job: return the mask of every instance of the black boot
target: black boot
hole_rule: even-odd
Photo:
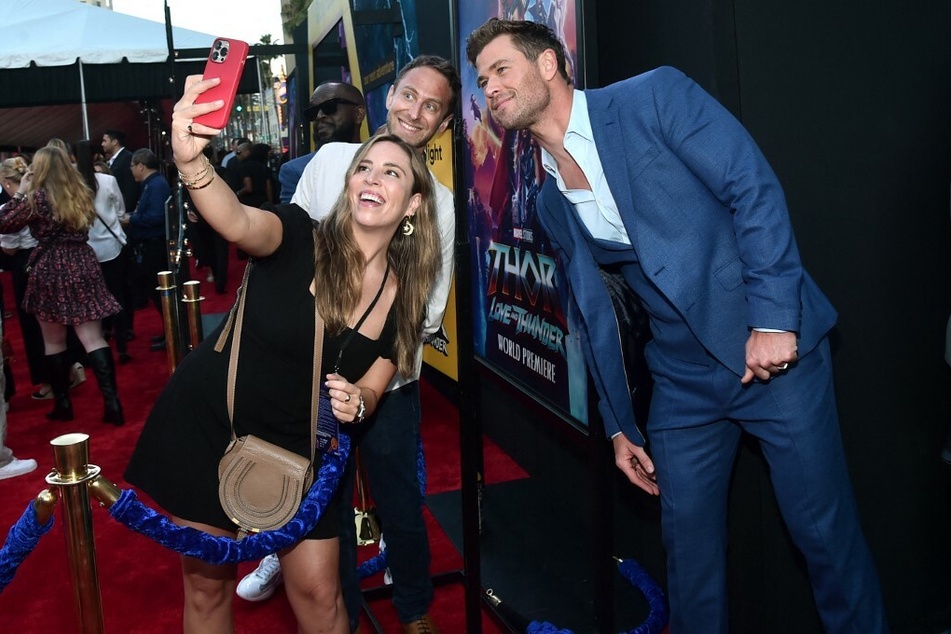
[[[51,420],[71,421],[74,417],[73,409],[68,392],[70,380],[71,362],[69,353],[65,351],[60,353],[46,356],[49,375],[49,380],[54,400],[53,410],[47,413],[46,417]]]
[[[92,351],[88,353],[89,362],[97,381],[103,397],[104,407],[102,422],[119,426],[124,424],[124,414],[117,393],[116,373],[111,348],[107,346]]]

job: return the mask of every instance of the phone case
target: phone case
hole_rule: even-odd
[[[249,49],[248,43],[239,40],[220,37],[213,42],[203,74],[203,79],[218,77],[222,80],[219,85],[203,93],[196,99],[196,103],[209,103],[220,99],[225,101],[225,105],[220,109],[195,118],[195,122],[214,128],[221,129],[225,127],[231,114],[238,85],[242,75]]]

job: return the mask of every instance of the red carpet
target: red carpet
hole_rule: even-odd
[[[51,401],[33,401],[17,317],[6,320],[5,329],[17,359],[12,366],[18,391],[11,400],[7,443],[19,458],[36,458],[40,467],[31,474],[0,481],[0,538],[4,539],[29,502],[46,486],[44,476],[52,469],[51,439],[67,432],[89,433],[91,462],[100,466],[104,476],[125,489],[122,473],[148,411],[168,377],[165,353],[149,351],[149,337],[161,333],[161,320],[151,307],[135,313],[135,338],[128,346],[134,360],[118,369],[119,389],[128,423],[120,429],[99,423],[103,405],[92,372],[87,372],[87,382],[71,392],[77,419],[68,423],[47,421],[44,415],[51,407]],[[182,594],[178,556],[113,521],[103,509],[94,508],[93,517],[99,577],[106,632],[165,633],[180,631]],[[79,631],[66,558],[61,509],[57,508],[55,525],[19,569],[18,574],[0,596],[1,631],[22,634]],[[428,466],[428,493],[459,489],[458,413],[449,401],[423,381],[423,436]],[[267,602],[252,604],[235,598],[236,632],[259,633],[296,632],[295,620],[285,597],[281,592]],[[438,588],[431,614],[445,634],[464,632],[463,585],[451,584]],[[460,569],[461,557],[427,510],[434,574]],[[212,284],[201,282],[207,299],[201,306],[203,314],[222,313],[229,307],[244,264],[233,260],[228,295],[216,296]],[[522,470],[487,439],[485,449],[486,471],[503,480],[526,476]],[[370,604],[385,632],[400,632],[398,620],[388,598]],[[0,275],[8,309],[14,305],[9,274]],[[490,634],[501,630],[484,613],[482,630]],[[381,583],[379,576],[364,583],[371,587]],[[375,547],[367,547],[363,557],[376,555]],[[254,564],[243,564],[239,574],[250,571]],[[175,468],[174,459],[169,460],[168,468]]]

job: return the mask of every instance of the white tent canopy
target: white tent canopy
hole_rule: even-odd
[[[32,62],[39,66],[61,66],[74,64],[78,60],[84,64],[98,64],[117,63],[127,60],[133,63],[150,63],[167,61],[168,49],[165,24],[118,13],[72,0],[0,0],[0,5],[3,9],[3,35],[0,39],[0,69],[27,68]],[[174,48],[210,48],[215,36],[173,26]]]
[[[139,124],[140,102],[169,99],[175,91],[168,83],[172,70],[168,63],[169,51],[165,24],[118,13],[72,0],[0,0],[3,18],[0,40],[0,146],[38,147],[54,136],[66,139],[89,138],[91,133],[110,127],[129,129]],[[216,36],[181,28],[172,27],[174,50],[209,50]],[[175,60],[176,84],[188,73],[200,73],[205,56],[203,52],[199,58]]]

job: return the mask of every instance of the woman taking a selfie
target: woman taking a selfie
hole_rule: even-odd
[[[304,210],[292,204],[267,211],[243,205],[202,156],[202,150],[219,131],[194,122],[196,117],[222,108],[221,102],[195,104],[196,97],[219,82],[190,76],[172,119],[172,145],[178,170],[196,208],[215,230],[249,254],[253,263],[244,293],[245,306],[234,392],[233,423],[236,436],[251,434],[307,458],[311,451],[311,401],[314,364],[315,304],[326,325],[319,376],[326,380],[332,410],[342,429],[371,415],[394,373],[412,368],[426,299],[438,269],[439,240],[435,220],[432,182],[420,154],[394,136],[375,137],[364,144],[348,170],[346,188],[330,216],[317,227]],[[231,334],[220,353],[214,349],[223,325],[181,363],[151,412],[126,473],[126,479],[146,492],[179,522],[214,535],[234,536],[236,527],[222,510],[218,495],[218,464],[232,436],[226,400]],[[347,632],[349,628],[338,579],[338,517],[331,502],[314,530],[296,545],[279,552],[289,599],[301,632]],[[237,565],[216,566],[183,556],[184,632],[233,632],[232,604],[236,582]],[[313,459],[315,472],[321,461],[320,451]]]

